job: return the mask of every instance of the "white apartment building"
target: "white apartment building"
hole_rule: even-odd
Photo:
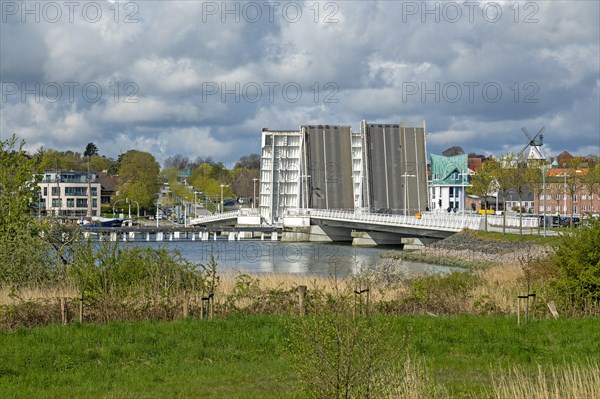
[[[54,215],[64,217],[79,218],[97,216],[101,216],[101,185],[97,180],[95,174],[84,172],[48,170],[43,173],[42,180],[37,184],[40,188],[39,205],[38,209],[48,215]]]

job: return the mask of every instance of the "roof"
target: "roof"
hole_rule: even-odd
[[[109,175],[105,173],[99,173],[97,176],[97,181],[102,184],[101,185],[104,190],[116,192],[118,188],[119,181],[119,177],[115,175]]]
[[[546,176],[551,177],[561,177],[568,176],[573,173],[573,169],[561,168],[551,168],[553,169],[548,169]],[[588,173],[588,169],[586,168],[580,168],[575,171],[579,174],[586,174]]]
[[[431,164],[432,184],[444,184],[455,185],[468,184],[468,169],[467,165],[468,161],[468,154],[463,154],[452,156],[446,156],[434,154],[431,154]],[[451,177],[454,173],[458,173],[458,179],[451,179]]]

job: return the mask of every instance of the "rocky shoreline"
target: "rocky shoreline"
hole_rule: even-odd
[[[399,258],[438,264],[445,264],[449,266],[459,266],[463,267],[520,264],[522,260],[546,257],[552,253],[552,247],[533,243],[514,241],[506,241],[494,239],[484,239],[465,232],[461,232],[428,246],[415,250],[396,253],[385,253],[381,257],[390,258]]]

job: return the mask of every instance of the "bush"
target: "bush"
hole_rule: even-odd
[[[580,310],[584,310],[589,304],[597,304],[600,300],[600,221],[592,221],[589,226],[567,232],[555,246],[555,253],[551,259],[560,268],[559,277],[556,285],[565,306]]]

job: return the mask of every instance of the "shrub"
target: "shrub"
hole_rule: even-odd
[[[575,309],[584,310],[587,305],[600,302],[600,221],[593,221],[587,226],[567,232],[555,246],[555,253],[551,259],[556,264],[560,271],[558,280],[556,285],[562,297],[563,305]]]

